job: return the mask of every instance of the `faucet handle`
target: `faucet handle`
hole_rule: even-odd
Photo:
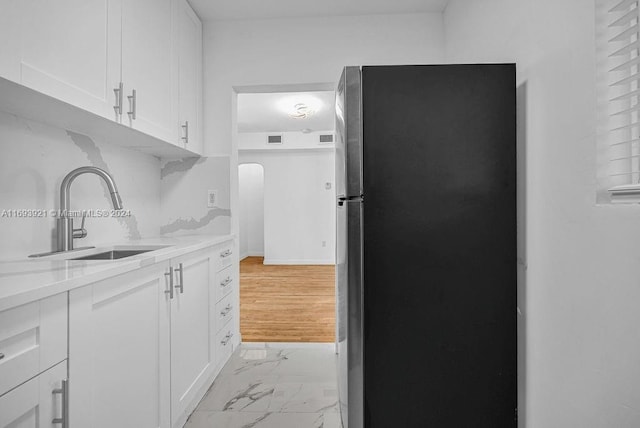
[[[82,216],[81,227],[78,229],[73,229],[73,238],[83,238],[87,236],[87,230],[84,228],[86,216],[86,213],[83,212]]]

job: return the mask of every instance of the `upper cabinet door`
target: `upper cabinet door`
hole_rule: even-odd
[[[123,122],[141,131],[166,141],[175,141],[176,130],[174,129],[172,117],[172,41],[171,0],[137,0],[123,2],[122,21],[122,78],[125,96],[124,101]]]
[[[20,0],[3,0],[1,7],[2,13],[0,13],[0,77],[5,78],[20,83],[20,44],[16,42],[16,35],[20,33],[20,10],[19,8]]]
[[[113,108],[116,102],[116,95],[113,90],[119,86],[120,77],[121,0],[20,0],[20,9],[21,23],[20,27],[21,57],[19,64],[22,84],[36,90],[104,117],[114,119],[116,114]],[[8,39],[16,41],[15,36]]]
[[[177,59],[179,88],[177,97],[179,138],[178,144],[185,148],[201,154],[203,149],[202,134],[202,24],[186,0],[176,0],[174,12],[174,28],[176,32],[174,36],[175,45],[174,55]]]

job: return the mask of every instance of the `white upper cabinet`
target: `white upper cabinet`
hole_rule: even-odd
[[[21,47],[19,55],[20,83],[31,88],[96,114],[113,120],[116,116],[114,109],[116,97],[113,89],[118,87],[120,79],[121,0],[20,0],[21,13],[1,15],[0,22],[13,15],[13,20],[19,22],[21,17],[20,33],[16,32],[8,40]]]
[[[0,11],[0,77],[4,98],[0,98],[0,109],[32,119],[79,132],[92,132],[109,140],[129,140],[120,144],[138,148],[148,148],[147,152],[163,156],[168,153],[182,157],[202,153],[202,25],[186,0],[2,0]],[[132,132],[107,121],[98,123],[101,119],[86,112],[117,122],[141,132]],[[6,80],[31,88],[36,93],[8,85]],[[41,97],[38,92],[52,97]]]
[[[20,82],[20,68],[19,64],[20,58],[20,44],[16,42],[16,35],[20,33],[20,20],[16,18],[19,17],[19,2],[22,0],[3,0],[1,4],[0,23],[0,75],[15,82]]]
[[[174,140],[175,130],[173,129],[172,108],[172,0],[136,0],[123,2],[122,19],[122,79],[125,95],[122,122],[146,133],[169,142]]]
[[[186,0],[174,0],[174,54],[178,84],[176,101],[177,113],[178,144],[201,155],[203,149],[202,134],[202,25],[199,19],[189,5]]]

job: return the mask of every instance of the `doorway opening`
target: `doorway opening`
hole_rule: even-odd
[[[243,259],[247,257],[260,258],[264,258],[264,168],[261,164],[255,163],[247,163],[238,165],[239,209],[240,218],[239,237],[240,258]]]
[[[237,93],[236,130],[235,136],[238,150],[238,231],[240,247],[240,326],[243,342],[329,343],[335,343],[335,161],[333,140],[335,95],[333,91],[315,87],[310,89],[268,87],[261,90]]]

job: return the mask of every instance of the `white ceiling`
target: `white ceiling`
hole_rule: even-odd
[[[213,20],[271,19],[276,18],[304,17],[384,14],[442,12],[449,0],[323,0],[319,1],[305,0],[188,0],[201,19],[206,21]]]
[[[237,110],[238,132],[294,132],[306,129],[313,131],[329,131],[334,129],[334,112],[335,96],[333,91],[317,91],[313,92],[250,93],[242,93],[238,95]],[[314,114],[306,118],[292,118],[289,114],[297,103],[304,103],[315,110]]]

